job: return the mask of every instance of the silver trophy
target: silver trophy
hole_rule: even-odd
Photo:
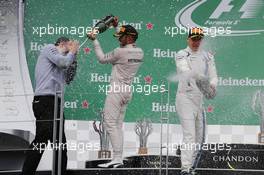
[[[99,134],[100,140],[100,150],[98,152],[98,158],[111,158],[111,151],[109,149],[109,137],[104,127],[104,114],[101,110],[100,112],[101,120],[100,120],[98,125],[96,120],[95,122],[94,120],[93,124],[93,127],[96,133],[97,132]]]
[[[200,76],[196,78],[196,84],[199,89],[205,97],[207,99],[212,99],[216,96],[216,92],[212,87],[211,89],[209,78],[201,76]]]
[[[253,111],[259,116],[260,116],[260,132],[258,136],[259,138],[259,143],[264,143],[264,91],[260,90],[258,90],[254,95],[253,97],[252,106]]]
[[[139,137],[140,142],[140,146],[138,152],[138,154],[142,155],[143,154],[147,154],[148,152],[147,145],[147,141],[148,137],[152,132],[153,131],[152,124],[151,120],[149,119],[143,118],[145,119],[138,120],[135,125],[135,131],[136,133]]]

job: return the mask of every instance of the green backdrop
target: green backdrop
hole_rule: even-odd
[[[86,40],[82,36],[80,26],[92,27],[95,20],[110,14],[119,16],[121,23],[133,23],[140,33],[137,45],[144,50],[144,62],[137,75],[138,79],[135,85],[161,85],[164,81],[168,89],[167,76],[176,72],[175,62],[172,54],[186,47],[186,35],[176,35],[172,36],[165,30],[176,26],[176,15],[182,13],[188,13],[188,9],[182,10],[192,3],[201,2],[189,15],[194,23],[207,27],[221,27],[215,23],[210,26],[209,21],[214,22],[220,21],[228,23],[220,26],[231,27],[233,31],[247,31],[246,33],[227,36],[208,37],[205,41],[205,47],[215,53],[215,58],[218,74],[221,79],[218,88],[218,95],[214,100],[206,101],[205,107],[210,106],[214,109],[207,114],[208,124],[251,125],[259,124],[259,118],[251,108],[253,94],[264,86],[263,80],[264,74],[263,68],[264,62],[263,56],[264,42],[264,9],[263,4],[256,6],[252,15],[245,16],[251,12],[245,7],[253,6],[247,0],[231,0],[228,5],[231,9],[223,11],[218,18],[210,17],[223,1],[219,0],[198,1],[188,0],[139,0],[130,0],[126,1],[116,0],[79,0],[75,1],[69,0],[26,0],[25,7],[25,18],[24,29],[26,52],[31,79],[34,87],[34,69],[39,51],[35,46],[40,46],[49,43],[53,43],[61,35],[82,41]],[[106,85],[109,82],[96,82],[90,77],[96,75],[110,75],[112,65],[102,65],[97,62],[91,42],[87,42],[78,55],[78,73],[73,83],[66,88],[66,118],[77,120],[92,120],[98,117],[98,112],[104,105],[105,94],[99,92],[99,86]],[[125,120],[131,122],[143,117],[151,118],[155,122],[159,122],[160,111],[153,107],[158,104],[162,104],[161,99],[163,95],[163,105],[167,104],[167,93],[153,93],[149,95],[142,93],[134,93],[133,98],[128,107]],[[114,29],[110,29],[97,37],[105,53],[119,46],[117,40],[113,37]],[[40,36],[40,27],[49,27],[47,26],[59,27],[61,26],[74,29],[79,27],[79,34],[67,33],[44,34]],[[169,87],[170,91],[169,105],[171,109],[169,113],[172,123],[180,123],[174,109],[177,83],[171,83]],[[252,80],[256,79],[261,84],[255,85],[243,83],[247,78]],[[237,79],[241,81],[240,85],[227,83],[225,79]],[[152,78],[151,84],[143,78],[148,76]],[[167,115],[165,107],[163,115]]]

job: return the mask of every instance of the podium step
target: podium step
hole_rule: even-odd
[[[134,168],[132,169],[120,168],[118,169],[95,169],[75,170],[69,170],[67,174],[68,175],[159,175],[159,169],[149,168],[150,169],[144,168]],[[197,171],[197,175],[264,175],[264,169],[263,171],[253,170],[255,171],[247,170],[226,170],[214,169],[216,170],[210,169],[200,169],[198,170]],[[180,175],[180,170],[178,169],[169,169],[168,171],[168,175]],[[0,170],[0,175],[20,175],[20,171],[12,172],[1,172]],[[51,171],[40,171],[35,174],[37,175],[51,175]],[[166,171],[164,168],[162,171],[162,175],[166,175]]]
[[[249,170],[264,170],[264,145],[236,144],[210,144],[202,146],[203,150],[201,152],[201,156],[200,160],[197,165],[197,168],[208,169],[206,168],[213,169],[221,169],[234,170],[239,169],[244,170],[242,169]],[[124,158],[124,168],[160,168],[160,155],[135,155],[137,156],[132,156]],[[168,168],[180,168],[181,164],[180,155],[170,155],[168,159]],[[111,161],[108,159],[97,159],[99,160],[87,161],[86,164],[86,168],[97,168],[97,164],[105,163]],[[166,165],[166,156],[162,156],[162,165],[165,169]]]

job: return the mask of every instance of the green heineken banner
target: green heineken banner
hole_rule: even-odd
[[[165,116],[169,113],[171,123],[179,123],[178,117],[176,113],[175,102],[177,86],[177,82],[168,82],[168,77],[176,73],[175,56],[179,50],[186,48],[188,28],[196,26],[202,27],[207,34],[202,47],[214,54],[219,79],[218,86],[218,92],[216,98],[205,102],[205,107],[209,124],[232,125],[259,125],[260,117],[256,109],[252,109],[252,105],[256,102],[255,94],[263,89],[264,83],[263,59],[264,37],[264,2],[260,0],[176,0],[159,1],[137,0],[122,1],[114,0],[97,0],[93,1],[85,0],[74,1],[70,0],[26,0],[24,30],[26,53],[32,83],[34,88],[34,70],[39,51],[46,44],[53,43],[59,36],[65,36],[77,40],[81,43],[86,39],[86,33],[90,31],[97,21],[107,15],[112,14],[119,17],[120,25],[129,24],[135,27],[139,32],[139,38],[136,45],[144,50],[144,61],[133,83],[133,98],[127,109],[125,120],[129,122],[135,122],[138,118],[149,117],[155,122],[160,122],[161,111]],[[102,65],[97,60],[91,43],[89,40],[80,50],[78,56],[78,71],[73,83],[66,87],[65,106],[66,110],[65,114],[67,119],[76,120],[95,120],[103,108],[111,72],[111,65]],[[105,53],[110,51],[119,46],[119,42],[113,36],[115,30],[112,28],[97,36]]]

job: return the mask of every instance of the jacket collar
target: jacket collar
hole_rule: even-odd
[[[202,52],[201,51],[201,48],[198,49],[198,51],[194,51],[188,46],[187,45],[186,51],[193,54],[198,53]]]
[[[135,48],[136,46],[136,44],[134,43],[130,44],[128,44],[122,47],[123,48]]]

